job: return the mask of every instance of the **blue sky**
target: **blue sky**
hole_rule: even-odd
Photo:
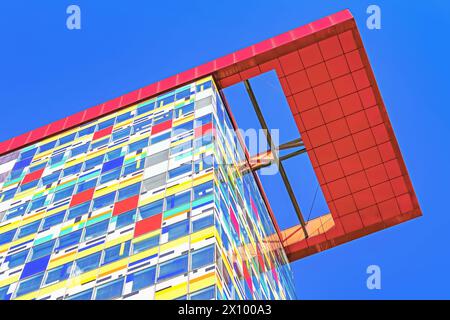
[[[305,1],[227,1],[225,6],[218,1],[153,2],[141,0],[131,1],[17,1],[3,2],[0,14],[0,97],[1,105],[0,140],[7,139],[164,78],[348,7],[355,17],[359,28],[423,212],[423,217],[293,263],[298,298],[306,299],[387,299],[450,298],[448,271],[450,267],[450,220],[446,202],[449,192],[449,109],[450,93],[448,76],[450,72],[448,36],[450,25],[450,5],[443,1],[416,1],[406,4],[396,1],[333,1],[327,0]],[[285,122],[287,106],[276,99],[280,89],[269,74],[254,80],[254,87],[270,126],[274,128],[281,127],[281,141],[295,137],[294,124]],[[289,176],[305,211],[309,213],[316,184],[310,171],[301,169],[308,164],[305,158],[287,163]],[[286,201],[287,195],[279,191],[280,179],[271,177],[262,179],[281,226],[293,225],[295,221],[292,209]],[[250,106],[242,87],[237,86],[226,91],[238,122],[243,128],[255,126],[255,118],[249,116]],[[80,5],[82,13],[82,30],[70,31],[66,28],[66,7],[71,4]],[[379,4],[382,14],[382,29],[374,31],[365,27],[368,4]],[[366,285],[366,267],[373,264],[381,266],[382,290],[367,290]],[[324,203],[318,198],[311,211],[312,216],[322,213]]]

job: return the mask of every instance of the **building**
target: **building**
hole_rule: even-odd
[[[295,299],[293,278],[289,262],[419,216],[421,212],[366,54],[352,15],[346,10],[156,83],[7,141],[0,143],[0,299]],[[311,161],[330,211],[319,218],[305,221],[292,194],[288,178],[283,176],[300,224],[287,230],[280,230],[257,174],[258,165],[278,160],[275,154],[250,155],[234,132],[237,126],[221,89],[244,80],[256,112],[265,123],[248,79],[270,70],[275,70],[299,130],[302,143],[287,143],[301,148]]]

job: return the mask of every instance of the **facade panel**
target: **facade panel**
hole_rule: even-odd
[[[235,136],[233,126],[212,78],[208,77],[51,137],[0,157],[0,299],[295,299],[292,274],[283,248],[253,175],[241,170],[247,163],[244,150]]]

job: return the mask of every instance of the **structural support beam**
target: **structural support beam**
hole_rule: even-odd
[[[308,237],[308,233],[306,229],[306,224],[302,214],[298,203],[288,178],[283,164],[278,157],[277,152],[273,152],[274,161],[277,163],[282,179],[290,198],[297,216],[301,225],[306,238]],[[262,114],[262,112],[256,99],[256,97],[248,80],[243,80],[248,94],[253,106],[255,112],[257,116],[261,126],[264,130],[268,144],[272,150],[273,140],[269,130],[266,122]]]

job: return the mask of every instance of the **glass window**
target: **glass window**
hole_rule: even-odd
[[[203,156],[199,159],[194,162],[194,169],[195,173],[198,173],[204,170],[211,168],[213,165],[213,156],[211,155],[207,155],[209,156],[203,157]]]
[[[2,244],[8,243],[12,241],[17,230],[18,229],[14,229],[9,231],[8,231],[4,233],[0,234],[0,245],[4,245]]]
[[[120,157],[104,163],[102,169],[102,173],[104,173],[122,166],[124,158],[125,157]]]
[[[87,152],[89,148],[90,143],[88,142],[84,144],[76,147],[72,149],[71,153],[71,157],[75,157],[79,155]]]
[[[163,227],[162,232],[163,234],[168,233],[168,241],[171,241],[179,238],[188,234],[189,234],[189,220],[184,220],[182,221],[181,221],[165,227]]]
[[[190,202],[191,196],[191,190],[189,190],[184,192],[169,196],[166,199],[166,210],[169,210]]]
[[[91,143],[91,147],[90,150],[93,150],[101,147],[107,145],[110,139],[109,135],[108,137]]]
[[[46,230],[50,228],[63,222],[65,217],[66,211],[62,211],[52,215],[45,218],[41,229],[44,230]]]
[[[213,193],[213,181],[210,181],[197,186],[196,185],[193,189],[194,195],[194,200],[204,197]]]
[[[193,251],[192,254],[192,270],[194,270],[207,265],[215,263],[214,262],[214,245],[210,245],[210,246],[197,250]]]
[[[114,132],[112,135],[113,142],[118,140],[129,136],[131,132],[131,127],[127,127]]]
[[[179,100],[184,99],[188,97],[190,97],[191,93],[190,91],[191,89],[189,88],[187,89],[186,89],[182,91],[176,93],[176,100]]]
[[[137,109],[137,114],[140,115],[150,111],[154,109],[155,105],[155,102],[153,101],[141,106]]]
[[[133,129],[133,133],[137,133],[141,131],[143,131],[150,128],[153,120],[149,119],[148,120],[142,121],[136,124],[134,124]]]
[[[139,161],[132,162],[132,163],[125,166],[124,169],[122,176],[126,176],[127,175],[135,172],[140,170],[144,168],[145,161],[143,160],[137,160]]]
[[[23,264],[24,264],[27,258],[30,249],[26,249],[26,250],[14,254],[7,258],[8,264],[8,269],[11,269]]]
[[[21,227],[19,230],[17,237],[18,239],[32,234],[37,232],[38,229],[41,222],[41,220],[39,220]]]
[[[194,127],[196,128],[212,122],[212,113],[210,113],[194,120]]]
[[[104,157],[104,155],[100,155],[100,156],[95,157],[91,159],[85,161],[84,170],[85,171],[87,171],[103,163]]]
[[[160,213],[162,213],[163,209],[163,199],[161,199],[143,206],[139,208],[139,220],[142,220]]]
[[[72,141],[75,139],[76,133],[71,133],[73,134],[70,134],[66,136],[60,138],[59,141],[58,145],[62,145]]]
[[[165,133],[152,137],[154,136],[151,137],[151,143],[152,145],[162,141],[164,141],[170,138],[171,137],[171,133],[170,131]]]
[[[190,150],[192,147],[192,139],[181,144],[175,146],[170,148],[170,154],[173,155]]]
[[[116,169],[115,169],[101,175],[100,180],[100,184],[102,184],[106,183],[110,181],[119,179],[121,171],[121,167],[120,167]]]
[[[116,191],[109,193],[100,197],[94,199],[93,202],[93,211],[110,205],[114,203],[115,197]]]
[[[55,165],[63,161],[64,160],[65,152],[62,152],[62,153],[55,155],[51,157],[50,162],[51,165]]]
[[[32,148],[32,149],[25,151],[23,151],[20,155],[19,159],[21,160],[29,158],[34,156],[37,150],[37,148]]]
[[[39,179],[32,181],[26,184],[24,184],[20,186],[20,190],[21,192],[32,189],[33,188],[37,186],[39,182]]]
[[[169,150],[164,150],[162,151],[151,155],[146,158],[146,162],[145,166],[148,167],[158,164],[164,161],[167,161],[169,157]]]
[[[55,140],[50,142],[49,142],[39,147],[39,153],[41,153],[49,150],[55,147],[57,141]]]
[[[191,173],[192,171],[192,163],[190,162],[188,163],[186,163],[174,169],[170,170],[169,169],[168,175],[169,179],[172,179],[178,177],[187,173]]]
[[[92,134],[95,130],[95,125],[93,125],[91,126],[86,128],[81,130],[80,132],[79,130],[78,136],[81,137]]]
[[[154,247],[158,246],[159,242],[159,235],[155,235],[157,236],[150,237],[146,239],[140,241],[133,244],[133,254],[137,254],[138,253],[149,249]]]
[[[66,300],[91,300],[92,295],[93,291],[93,288],[89,289],[79,293],[77,293],[66,298]]]
[[[160,264],[159,268],[159,272],[158,281],[161,281],[166,279],[172,277],[185,273],[188,271],[188,258],[187,254],[186,254],[182,256],[165,262]]]
[[[143,181],[143,187],[142,192],[146,192],[154,189],[161,188],[165,187],[167,175],[166,172],[157,175],[149,178]]]
[[[53,183],[58,180],[59,176],[60,176],[61,170],[58,170],[46,176],[42,177],[42,184],[45,186]]]
[[[58,250],[60,250],[79,243],[81,238],[82,230],[79,230],[72,232],[59,238]]]
[[[67,219],[68,221],[76,218],[85,214],[89,212],[89,209],[91,201],[90,201],[83,203],[74,207],[69,209],[69,213]]]
[[[106,120],[98,124],[98,129],[96,130],[101,130],[111,126],[114,125],[115,121],[115,118],[111,118],[111,119]]]
[[[79,183],[77,187],[77,193],[79,193],[93,188],[96,187],[98,178],[95,178],[93,179],[82,182]]]
[[[60,190],[56,192],[54,197],[53,202],[57,202],[61,200],[69,197],[72,196],[75,186],[76,185],[72,185],[68,187]]]
[[[32,248],[32,252],[31,256],[30,261],[35,260],[37,259],[51,254],[53,250],[54,245],[56,241],[56,239],[52,239],[52,240],[46,242],[42,244],[36,246]]]
[[[46,196],[44,196],[39,198],[38,198],[32,201],[32,202],[28,211],[33,211],[42,207],[45,205]]]
[[[199,137],[194,140],[194,148],[196,148],[197,149],[210,144],[213,142],[213,136],[211,132],[209,132],[200,137]]]
[[[83,273],[96,269],[99,265],[101,258],[101,254],[102,252],[100,251],[85,257],[76,260],[75,263],[74,272],[74,276],[77,276]]]
[[[97,223],[90,226],[86,227],[86,229],[84,237],[84,241],[87,241],[100,236],[106,233],[108,229],[109,222],[109,218],[105,220]]]
[[[116,227],[116,229],[118,229],[129,225],[135,222],[136,216],[136,209],[129,211],[121,214],[117,216]]]
[[[0,300],[6,300],[9,294],[8,293],[8,292],[10,285],[7,285],[0,288]]]
[[[118,200],[116,201],[120,201],[136,195],[139,194],[141,183],[139,182],[140,183],[133,184],[129,186],[119,189],[118,194]]]
[[[11,219],[15,217],[20,216],[24,214],[28,206],[29,202],[26,202],[22,204],[17,206],[10,209],[9,209],[7,214],[6,219]]]
[[[107,300],[115,298],[121,296],[122,294],[124,279],[124,277],[118,279],[105,284],[98,287],[96,293],[96,295],[95,299],[98,300]]]
[[[173,136],[178,135],[186,133],[192,130],[193,130],[193,126],[194,122],[193,121],[189,121],[185,123],[184,123],[173,128]]]
[[[127,241],[112,247],[108,248],[104,250],[105,254],[104,255],[104,259],[102,265],[108,264],[126,257],[128,257],[130,249],[130,241]]]
[[[169,111],[163,114],[156,116],[153,121],[153,126],[154,126],[161,123],[168,121],[172,119],[172,110]]]
[[[129,112],[127,112],[123,114],[117,116],[117,123],[120,123],[129,119],[133,117],[133,115],[130,110]]]
[[[198,231],[213,225],[214,223],[214,215],[212,214],[205,217],[199,219],[192,222],[192,233],[194,233]]]
[[[194,109],[194,103],[189,103],[191,104],[186,105],[175,110],[174,109],[175,117],[176,119],[180,118],[189,114],[193,113]]]
[[[45,167],[47,163],[48,162],[46,162],[30,167],[29,172],[30,173],[34,172],[40,169],[45,168]]]
[[[13,188],[15,189],[12,189],[5,191],[0,194],[0,202],[3,202],[13,198],[17,190],[17,188]]]
[[[113,160],[122,156],[122,148],[118,148],[116,149],[115,149],[106,153],[107,162]],[[122,166],[122,162],[118,161],[121,163]]]
[[[65,264],[58,267],[52,269],[47,272],[47,276],[45,281],[45,285],[51,284],[54,283],[68,279],[71,271],[72,262],[70,262]]]
[[[75,174],[80,172],[82,165],[82,163],[80,163],[75,165],[64,169],[63,172],[63,177],[64,177]]]
[[[44,275],[44,273],[40,273],[40,274],[34,276],[20,282],[17,289],[16,296],[20,296],[37,290],[39,289]]]
[[[148,146],[149,144],[149,138],[145,138],[130,144],[129,147],[128,153],[131,153],[142,149]]]
[[[211,286],[211,287],[206,288],[193,293],[190,296],[190,300],[210,300],[215,298],[215,286]]]
[[[151,267],[134,273],[133,276],[133,282],[132,291],[136,291],[150,286],[154,284],[155,282],[156,269],[155,267]]]

